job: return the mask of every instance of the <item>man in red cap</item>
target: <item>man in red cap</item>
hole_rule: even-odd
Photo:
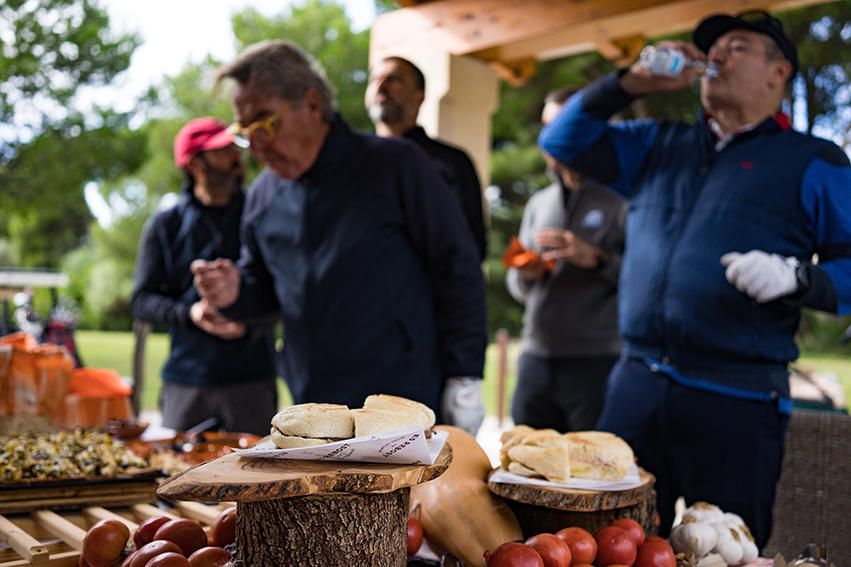
[[[268,416],[276,413],[277,399],[274,366],[274,340],[271,325],[268,321],[255,324],[231,321],[206,305],[194,289],[189,265],[194,259],[238,258],[240,247],[239,227],[245,200],[242,190],[243,168],[240,155],[226,126],[214,118],[198,118],[187,123],[178,133],[174,142],[174,160],[186,176],[178,205],[156,213],[146,227],[140,247],[131,306],[134,318],[169,327],[171,352],[162,370],[163,386],[161,400],[164,426],[184,430],[214,416],[224,430],[264,434],[268,432]]]

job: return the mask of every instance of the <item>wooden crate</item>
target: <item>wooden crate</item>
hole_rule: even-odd
[[[132,534],[142,521],[157,514],[177,518],[182,517],[197,520],[209,531],[209,526],[220,512],[233,504],[227,503],[208,505],[195,502],[176,502],[173,507],[163,509],[149,504],[137,504],[122,508],[87,507],[75,512],[58,513],[47,510],[39,510],[28,514],[0,515],[0,543],[4,544],[0,549],[0,567],[48,566],[53,567],[77,567],[86,530],[101,519],[111,518],[118,519],[127,525]]]

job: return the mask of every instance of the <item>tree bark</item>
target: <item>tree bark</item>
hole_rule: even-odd
[[[239,502],[238,506],[236,542],[238,551],[236,556],[246,567],[295,566],[341,566],[402,567],[406,565],[406,549],[409,488],[403,488],[389,493],[359,494],[348,493],[313,495],[255,502]]]

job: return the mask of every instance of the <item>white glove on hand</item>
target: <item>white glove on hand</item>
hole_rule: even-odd
[[[796,273],[799,263],[795,258],[785,258],[776,254],[771,254],[758,250],[753,250],[744,254],[732,252],[723,255],[720,260],[722,265],[727,267],[725,274],[727,280],[741,292],[751,297],[759,303],[765,303],[793,293],[799,288]]]
[[[475,436],[484,418],[485,412],[481,398],[481,379],[466,378],[447,378],[441,401],[441,410],[443,421],[447,424],[456,426]]]

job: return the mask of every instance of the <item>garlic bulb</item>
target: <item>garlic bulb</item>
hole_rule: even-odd
[[[696,520],[692,517],[684,517],[683,521],[672,529],[669,539],[675,552],[680,553],[692,553],[698,558],[707,554],[716,546],[717,540],[717,532],[714,526],[708,523],[702,523]]]
[[[737,527],[735,526],[745,525],[744,520],[739,515],[732,513],[723,513],[722,521],[726,524],[731,527]]]
[[[724,520],[724,513],[717,506],[704,502],[696,502],[686,510],[683,517],[691,517],[699,522],[704,523],[718,522]]]
[[[728,565],[737,565],[742,563],[743,551],[742,541],[743,537],[736,529],[728,527],[724,522],[716,522],[712,524],[717,533],[718,539],[713,551],[719,554]]]
[[[741,564],[749,563],[758,557],[759,551],[754,539],[750,532],[744,523],[743,523],[733,528],[738,532],[741,537],[741,542],[743,553],[741,560]]]

